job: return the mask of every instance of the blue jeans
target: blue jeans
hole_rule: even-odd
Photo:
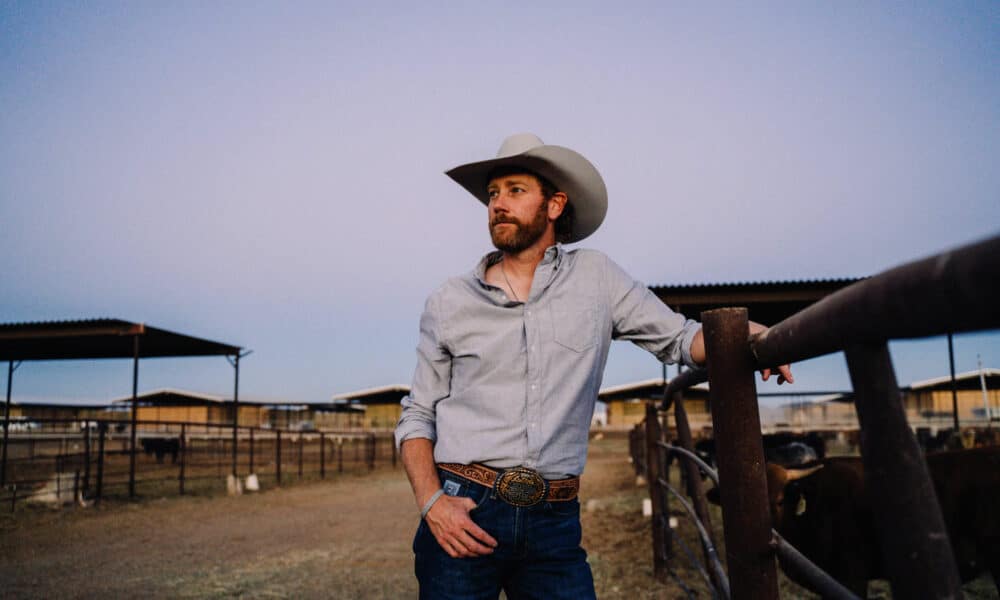
[[[415,570],[420,586],[420,598],[428,600],[449,599],[497,599],[502,588],[510,600],[535,599],[563,599],[582,600],[595,598],[593,579],[581,542],[580,509],[578,500],[559,502],[543,502],[527,508],[515,507],[494,496],[491,489],[451,473],[438,470],[442,484],[454,496],[470,497],[476,504],[470,515],[474,522],[497,540],[498,545],[490,555],[467,558],[451,558],[439,545],[425,522],[421,521],[414,540]]]

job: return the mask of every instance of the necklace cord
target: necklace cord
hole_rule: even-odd
[[[504,279],[507,284],[510,291],[516,301],[521,302],[521,301],[513,287],[506,273],[504,266],[504,261],[502,260],[500,261],[501,271]]]

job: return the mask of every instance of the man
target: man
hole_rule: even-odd
[[[417,369],[395,434],[422,518],[413,545],[421,598],[497,598],[502,588],[509,598],[594,598],[593,580],[580,539],[579,505],[576,495],[586,456],[588,432],[611,339],[628,339],[665,361],[699,365],[706,360],[700,325],[675,313],[599,251],[564,249],[561,244],[580,241],[598,229],[607,211],[607,191],[599,172],[585,157],[565,147],[546,145],[532,133],[507,137],[496,158],[456,167],[447,174],[487,206],[491,239],[497,250],[484,257],[472,273],[449,280],[429,297],[421,319]],[[792,378],[785,366],[778,381]],[[751,333],[765,328],[752,323]]]

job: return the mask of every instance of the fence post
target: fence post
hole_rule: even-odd
[[[719,472],[724,535],[733,598],[778,599],[778,582],[774,555],[769,545],[771,526],[758,404],[754,382],[755,370],[749,343],[747,312],[745,308],[724,308],[701,313],[708,361],[711,409]]]
[[[664,491],[659,483],[662,476],[660,453],[658,444],[663,436],[655,405],[651,402],[646,402],[645,426],[646,474],[652,507],[652,534],[654,575],[658,578],[663,578],[667,575],[670,540],[669,535],[669,515],[665,514]]]
[[[303,433],[300,433],[298,437],[298,463],[297,467],[299,480],[303,477],[303,456],[305,436]]]
[[[281,436],[281,430],[277,428],[276,433],[276,485],[281,486],[281,473],[282,459]]]
[[[102,497],[105,449],[105,440],[107,429],[107,422],[101,421],[98,428],[99,433],[98,446],[98,454],[97,473],[96,488],[95,505],[99,503]]]
[[[248,475],[254,473],[254,464],[255,454],[254,456],[255,448],[254,449],[255,442],[255,433],[254,435],[255,428],[251,427],[249,430],[249,456]]]
[[[84,446],[84,452],[85,456],[84,465],[84,476],[82,488],[82,492],[85,499],[89,493],[90,480],[91,462],[91,431],[90,426],[91,420],[85,421]]]
[[[677,460],[683,465],[688,495],[691,499],[697,516],[708,534],[711,543],[713,547],[717,545],[712,527],[711,518],[701,479],[700,470],[694,462],[683,456],[678,456]],[[675,410],[675,419],[679,442],[682,448],[694,452],[693,440],[682,394],[678,391],[673,393],[673,402]],[[717,580],[715,569],[708,569],[714,584],[721,589],[721,582]],[[708,549],[703,547],[706,565],[711,565]]]
[[[320,435],[320,471],[321,479],[325,479],[325,454],[326,442],[325,433],[321,432]]]
[[[392,464],[391,462],[393,468],[396,468],[397,464],[397,450],[395,441],[394,436],[391,440],[391,446],[392,456],[391,455]]]
[[[338,436],[337,440],[338,460],[338,473],[343,473],[343,436]]]
[[[919,446],[907,423],[887,344],[875,345],[855,346],[845,350],[861,431],[861,449],[865,470],[865,485],[870,498],[876,527],[880,537],[882,554],[891,581],[893,596],[899,598],[963,598],[951,547],[931,478]]]
[[[370,446],[368,457],[368,464],[369,472],[375,468],[376,456],[376,449],[377,437],[374,432],[370,434],[369,442]]]
[[[179,474],[179,491],[180,495],[184,495],[185,491],[185,478],[187,445],[186,434],[186,424],[182,423],[179,442],[179,453],[180,457]]]

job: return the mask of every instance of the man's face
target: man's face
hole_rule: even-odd
[[[494,246],[501,251],[514,254],[529,248],[545,234],[550,222],[548,216],[548,200],[544,198],[540,184],[536,176],[525,174],[511,174],[492,179],[488,186],[490,201],[488,206],[490,235]]]

